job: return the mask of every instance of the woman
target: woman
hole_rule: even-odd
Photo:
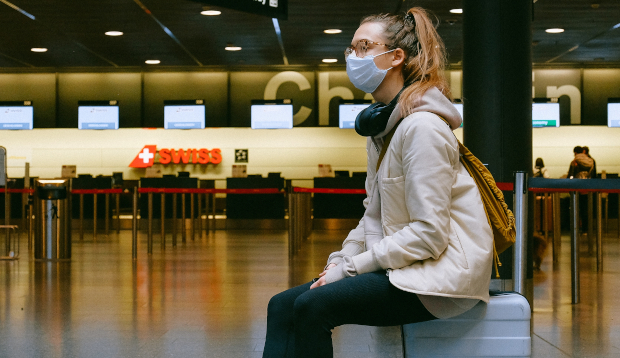
[[[535,162],[534,175],[532,176],[537,177],[550,178],[550,177],[546,168],[545,167],[543,159],[539,157],[540,158],[537,158]]]
[[[463,313],[481,301],[487,302],[492,265],[493,239],[477,186],[459,161],[458,143],[451,130],[460,127],[461,118],[448,98],[448,85],[442,74],[445,57],[444,46],[426,12],[420,8],[411,8],[405,16],[375,15],[364,18],[345,54],[349,78],[356,87],[372,94],[376,100],[391,105],[377,104],[357,117],[356,130],[367,137],[368,164],[366,186],[365,213],[359,224],[345,239],[341,250],[330,255],[325,269],[318,280],[288,290],[273,297],[269,303],[266,342],[263,357],[332,357],[331,329],[344,324],[391,326],[454,316]],[[390,131],[393,135],[380,163],[380,153]]]

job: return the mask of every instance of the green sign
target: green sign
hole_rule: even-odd
[[[557,125],[557,121],[555,120],[533,120],[532,122],[534,127],[538,128],[539,127],[556,127]]]

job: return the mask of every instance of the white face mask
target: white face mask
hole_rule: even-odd
[[[357,57],[354,50],[347,58],[346,61],[347,61],[346,66],[348,77],[355,87],[367,93],[371,93],[375,91],[382,82],[386,75],[388,70],[392,69],[393,67],[383,70],[379,69],[375,63],[373,58],[386,54],[395,50],[391,50],[377,55],[368,55],[362,58]]]

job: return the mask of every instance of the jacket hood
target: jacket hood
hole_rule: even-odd
[[[580,153],[575,155],[575,161],[580,165],[588,168],[592,167],[594,163],[593,159],[584,153]]]
[[[413,112],[431,112],[447,120],[452,130],[459,128],[462,122],[462,119],[458,111],[448,98],[443,95],[436,87],[432,87],[420,98],[416,101]],[[400,105],[397,105],[389,119],[385,130],[375,136],[375,138],[380,138],[385,136],[401,118],[400,113]]]

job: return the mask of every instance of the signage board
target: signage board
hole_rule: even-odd
[[[263,16],[285,20],[287,19],[288,13],[288,0],[237,0],[233,1],[227,0],[193,0],[206,5],[213,5]]]
[[[192,100],[190,101],[164,101],[164,129],[205,129],[205,109],[204,100]]]
[[[549,127],[560,127],[560,104],[556,101],[554,102],[540,103],[536,103],[536,102],[532,104],[532,125],[534,128]]]
[[[370,105],[371,101],[348,101],[342,100],[339,105],[339,128],[344,129],[350,129],[355,128],[355,123],[357,116],[361,111],[365,109]]]
[[[216,165],[222,162],[221,150],[219,148],[209,149],[202,148],[198,149],[194,148],[184,149],[172,149],[164,148],[157,150],[157,145],[146,145],[140,151],[129,165],[129,167],[136,168],[147,168],[152,167],[156,162],[155,160],[158,155],[158,164],[211,164]]]
[[[253,100],[251,107],[251,129],[289,129],[293,128],[293,106],[291,100],[279,100],[269,101]]]
[[[92,130],[119,129],[119,109],[118,102],[113,100],[114,101],[78,101],[78,129]]]
[[[63,165],[61,171],[61,178],[65,179],[66,178],[76,178],[77,176],[77,172],[76,165]]]
[[[31,101],[19,101],[17,102],[0,102],[0,130],[33,130],[33,107]]]
[[[611,98],[608,100],[607,109],[608,127],[613,127],[620,128],[620,98]]]

